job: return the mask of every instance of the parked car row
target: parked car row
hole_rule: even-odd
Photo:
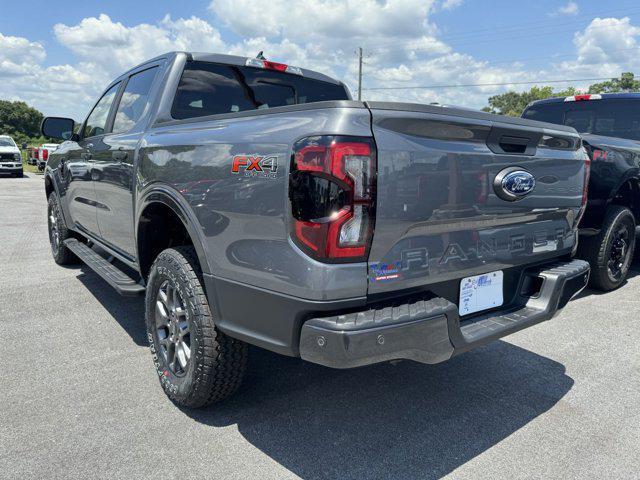
[[[596,286],[606,289],[620,285],[628,271],[640,196],[636,144],[600,138],[602,131],[624,133],[640,128],[634,117],[606,117],[585,108],[584,98],[562,99],[562,114],[545,114],[546,104],[532,104],[521,120],[463,109],[401,103],[355,102],[342,82],[312,71],[258,58],[175,52],[145,62],[112,81],[78,130],[72,119],[50,117],[43,120],[43,135],[64,141],[49,157],[45,170],[49,236],[54,260],[62,265],[81,259],[122,295],[145,295],[147,337],[160,384],[170,399],[180,406],[201,407],[221,400],[236,392],[244,374],[250,344],[333,368],[349,368],[398,359],[437,363],[551,318],[587,285],[593,267]],[[578,259],[579,232],[590,262]]]
[[[47,161],[51,152],[58,148],[58,144],[51,143],[47,143],[42,145],[39,147],[35,147],[32,149],[30,149],[30,153],[28,158],[27,163],[31,165],[37,166],[40,171],[43,171]]]
[[[24,173],[22,154],[20,149],[11,136],[7,135],[0,135],[0,174],[8,174],[13,176],[22,177]],[[26,149],[27,153],[26,164],[37,166],[40,171],[44,171],[48,159],[51,153],[57,149],[59,144],[47,143],[37,147]],[[23,147],[27,146],[24,143]]]

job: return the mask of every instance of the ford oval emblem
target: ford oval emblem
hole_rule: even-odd
[[[508,201],[515,201],[522,198],[530,193],[534,190],[536,184],[535,177],[527,171],[519,167],[510,167],[499,172],[494,181],[494,192],[501,198]]]

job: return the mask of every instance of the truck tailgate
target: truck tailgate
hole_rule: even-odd
[[[461,278],[546,261],[572,252],[576,241],[576,222],[581,210],[586,167],[584,154],[578,134],[571,128],[496,116],[473,111],[419,105],[374,103],[367,104],[372,114],[372,129],[378,152],[377,205],[375,229],[369,260],[369,295],[413,288],[430,290],[440,295],[437,284],[446,289],[450,298],[457,297],[457,289]],[[536,184],[530,192],[514,201],[503,198],[519,187],[504,190],[496,176],[513,166],[532,175]],[[505,274],[505,284],[517,278]]]

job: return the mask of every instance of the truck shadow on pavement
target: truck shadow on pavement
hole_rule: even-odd
[[[122,297],[101,278],[87,266],[83,264],[80,268],[82,273],[77,278],[111,315],[129,335],[137,346],[148,346],[148,342],[146,337],[144,303],[144,297]]]
[[[406,479],[412,478],[437,479],[453,471],[516,432],[557,404],[573,386],[573,379],[567,376],[563,364],[504,341],[497,341],[485,347],[465,354],[438,365],[424,365],[407,361],[396,364],[383,364],[351,370],[334,370],[251,347],[247,376],[239,392],[227,401],[204,410],[183,410],[184,414],[196,421],[212,427],[237,426],[238,432],[252,445],[290,471],[304,479],[336,478],[345,479],[381,478]],[[88,268],[83,266],[79,279],[138,345],[146,345],[143,298],[122,298]]]
[[[444,364],[431,366],[408,362],[384,364],[347,371],[337,371],[252,348],[248,375],[239,392],[227,402],[209,409],[183,412],[198,422],[217,427],[235,424],[247,441],[286,468],[304,479],[329,478],[351,479],[376,478],[440,478],[492,447],[550,409],[572,388],[573,382],[561,364],[506,342],[499,341],[481,349],[455,358]]]

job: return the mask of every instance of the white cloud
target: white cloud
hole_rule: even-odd
[[[70,52],[68,65],[47,65],[44,46],[25,38],[0,35],[0,98],[23,99],[45,112],[82,118],[109,81],[127,69],[151,57],[172,50],[208,51],[253,56],[263,49],[267,58],[313,69],[344,80],[354,93],[357,82],[357,46],[365,46],[364,88],[520,82],[539,79],[605,77],[618,75],[622,71],[640,70],[638,39],[640,31],[628,18],[595,18],[584,30],[574,34],[575,58],[537,70],[531,70],[521,63],[494,65],[472,56],[458,52],[440,38],[439,30],[432,18],[432,13],[461,3],[454,0],[353,0],[346,2],[335,0],[320,0],[293,3],[285,0],[273,0],[268,9],[257,0],[217,0],[208,7],[215,16],[208,20],[196,17],[177,19],[167,16],[155,24],[145,23],[127,25],[104,14],[84,19],[74,25],[58,24],[53,27],[55,39]],[[365,90],[364,99],[446,103],[479,108],[485,105],[488,96],[510,89],[527,90],[531,85],[508,85],[458,88],[383,90]],[[225,25],[235,33],[224,35],[214,26]]]
[[[401,40],[424,34],[428,12],[435,5],[435,0],[352,0],[347,2],[338,0],[322,0],[293,2],[289,0],[271,0],[267,8],[262,0],[213,0],[208,8],[220,20],[238,34],[249,37],[282,37],[298,42],[314,41],[320,38],[328,42],[336,43],[347,38],[353,42],[375,38],[388,38]]]
[[[623,63],[638,57],[638,48],[637,38],[640,34],[640,28],[631,25],[630,18],[626,17],[621,19],[611,18],[602,19],[598,18],[594,19],[584,32],[577,32],[574,38],[574,43],[577,47],[578,61],[585,64],[591,64],[608,61],[615,61],[619,63]]]
[[[578,4],[574,1],[569,1],[568,3],[558,8],[549,14],[552,16],[557,16],[561,15],[572,16],[579,14],[579,8]]]
[[[464,1],[465,0],[444,0],[441,8],[444,10],[451,10],[456,8],[462,5]]]
[[[25,100],[48,114],[70,115],[77,119],[83,118],[101,91],[115,76],[145,60],[166,52],[176,50],[205,51],[227,51],[228,47],[221,38],[219,31],[206,21],[197,17],[173,19],[167,15],[156,25],[142,23],[131,27],[112,20],[108,15],[102,14],[97,17],[85,18],[75,25],[55,24],[53,30],[56,40],[68,49],[78,60],[78,64],[43,66],[46,56],[44,48],[41,44],[19,37],[0,36],[0,98]]]
[[[65,108],[69,114],[75,113],[73,105],[90,101],[90,96],[86,91],[91,91],[94,79],[82,70],[70,65],[42,66],[46,58],[46,53],[42,44],[20,37],[0,35],[0,98],[11,100],[21,100],[40,108],[46,109],[52,114],[54,105]]]
[[[21,37],[9,36],[5,36],[0,33],[0,78],[26,75],[33,71],[35,66],[44,60],[46,56],[44,48],[39,42],[33,42]]]
[[[166,16],[159,25],[144,24],[128,27],[119,22],[114,22],[108,15],[102,14],[97,17],[84,18],[79,24],[72,26],[57,23],[54,27],[54,33],[58,41],[69,49],[78,57],[86,61],[95,62],[99,59],[109,59],[99,64],[109,73],[115,75],[147,59],[172,50],[201,50],[208,51],[226,49],[225,43],[221,40],[220,33],[204,20],[194,17],[187,19],[172,20],[170,16]]]
[[[31,42],[25,38],[12,36],[5,36],[0,33],[0,59],[17,63],[29,63],[43,61],[46,55],[43,46],[37,42]]]
[[[576,58],[556,65],[558,69],[566,75],[573,76],[604,77],[617,75],[623,71],[640,71],[640,46],[638,42],[640,35],[640,28],[632,25],[629,17],[619,19],[615,18],[595,18],[584,31],[575,33],[573,42],[576,48]]]

